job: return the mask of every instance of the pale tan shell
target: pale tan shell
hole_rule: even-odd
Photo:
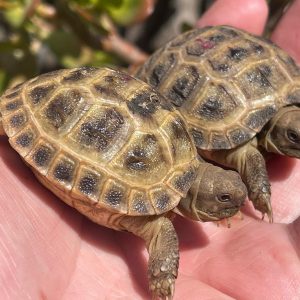
[[[300,71],[291,57],[271,42],[234,28],[227,26],[218,26],[195,29],[178,36],[156,52],[138,69],[135,76],[150,84],[154,87],[177,107],[187,119],[190,130],[194,137],[197,147],[204,149],[226,149],[233,148],[248,141],[257,134],[274,115],[280,107],[300,102]]]
[[[109,69],[80,68],[71,70],[62,70],[42,75],[9,90],[0,98],[0,108],[3,126],[11,145],[31,167],[40,181],[70,205],[82,211],[101,208],[119,214],[138,215],[147,215],[160,214],[173,209],[187,192],[193,182],[199,162],[194,144],[179,113],[173,110],[162,97],[146,84],[123,73]]]

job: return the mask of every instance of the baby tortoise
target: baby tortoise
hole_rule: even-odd
[[[192,138],[186,129],[186,123],[179,113],[159,94],[149,85],[126,74],[109,69],[84,68],[69,70],[62,70],[42,75],[6,91],[0,100],[1,121],[2,125],[1,132],[7,134],[11,145],[31,168],[39,181],[65,202],[96,223],[118,230],[126,230],[144,239],[150,255],[148,270],[150,288],[154,296],[171,299],[174,292],[174,285],[178,270],[179,252],[177,235],[169,218],[173,211],[193,220],[212,221],[230,217],[236,213],[246,198],[246,188],[236,172],[224,170],[200,161]]]
[[[178,36],[153,54],[136,72],[137,77],[149,83],[154,87],[177,107],[185,117],[200,154],[205,158],[231,168],[238,170],[247,187],[249,197],[253,202],[256,209],[267,215],[272,223],[272,210],[270,202],[271,191],[264,156],[265,152],[272,152],[293,157],[300,158],[300,70],[291,57],[271,42],[267,40],[228,26],[218,26],[192,30]]]

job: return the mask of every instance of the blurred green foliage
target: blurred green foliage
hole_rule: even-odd
[[[134,23],[143,21],[152,10],[153,6],[163,1],[170,3],[170,7],[176,3],[170,0],[62,0],[0,0],[0,94],[8,85],[12,85],[41,73],[60,68],[70,68],[83,65],[90,66],[101,66],[105,65],[122,66],[141,61],[145,54],[133,44],[127,41],[126,30]],[[268,0],[270,8],[270,17],[266,30],[266,34],[270,33],[284,10],[291,1],[287,0]],[[156,23],[163,27],[171,15],[170,11],[161,11],[157,15]],[[199,0],[199,16],[212,4],[212,0]],[[140,40],[151,43],[151,37],[144,29],[144,39],[140,36]],[[182,23],[180,30],[190,29],[190,24]],[[143,47],[145,43],[140,43],[136,43]],[[152,30],[154,35],[158,30]],[[131,50],[133,55],[129,55]]]
[[[134,22],[143,3],[143,0],[77,0],[65,1],[61,0],[53,1],[31,0],[0,0],[0,92],[4,90],[9,84],[13,84],[36,75],[53,69],[74,67],[82,65],[90,65],[97,66],[121,64],[122,59],[109,51],[104,51],[99,42],[97,45],[97,37],[107,33],[106,24],[101,24],[102,16],[109,17],[114,24],[125,26]],[[89,37],[95,41],[91,44],[83,38],[90,33],[95,33]],[[77,27],[72,24],[65,14],[71,14],[76,23]],[[83,34],[78,32],[78,23],[83,30]]]

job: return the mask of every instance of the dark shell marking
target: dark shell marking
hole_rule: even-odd
[[[157,87],[161,82],[167,75],[169,70],[173,67],[174,67],[176,61],[176,57],[175,54],[171,53],[170,54],[163,58],[163,60],[159,61],[155,66],[152,71],[149,78],[149,81],[152,86]]]
[[[24,148],[31,146],[33,142],[34,138],[34,137],[33,133],[29,131],[30,132],[25,132],[20,134],[16,139],[16,144]]]
[[[196,109],[196,116],[199,116],[200,119],[211,121],[216,121],[221,120],[230,115],[238,106],[237,102],[233,96],[229,93],[228,88],[222,85],[218,85],[210,84],[205,94],[206,98],[202,100],[200,105]]]
[[[26,115],[23,113],[18,113],[14,115],[10,118],[10,124],[11,126],[16,128],[20,127],[26,123]]]
[[[145,215],[148,211],[148,209],[146,203],[143,199],[135,199],[132,205],[133,206],[133,210],[139,213],[140,214]]]
[[[110,146],[115,138],[122,127],[124,123],[124,119],[122,115],[115,108],[109,108],[100,115],[96,115],[90,118],[81,125],[80,129],[79,138],[80,142],[86,146],[94,149],[99,152],[106,151]]]
[[[96,193],[97,191],[97,187],[99,183],[99,179],[95,174],[91,173],[87,173],[81,178],[79,182],[78,187],[81,192],[86,195],[92,195]]]
[[[36,166],[41,167],[47,167],[52,159],[54,155],[55,151],[54,153],[53,149],[45,145],[41,145],[37,147],[32,155],[33,162],[34,162]]]
[[[162,212],[167,210],[170,202],[170,196],[168,194],[164,193],[158,193],[154,195],[155,197],[155,206],[158,211]]]
[[[195,170],[189,170],[183,173],[183,174],[176,177],[175,178],[173,184],[174,188],[180,192],[181,193],[185,194],[187,193],[196,177],[196,173]]]
[[[49,84],[45,85],[37,86],[30,91],[28,95],[31,100],[31,102],[35,105],[39,104],[43,99],[46,100],[46,99],[50,94],[52,92],[55,90],[56,86],[57,85],[53,84],[47,85]]]
[[[129,151],[125,154],[124,163],[125,168],[135,175],[135,173],[144,174],[147,172],[151,173],[157,166],[157,164],[161,164],[164,160],[161,153],[161,149],[155,136],[150,134],[148,134],[139,139],[138,141],[133,147],[129,147]]]
[[[273,106],[268,106],[251,113],[247,116],[245,121],[245,125],[252,129],[257,131],[259,129],[269,120],[274,116],[277,110],[276,109],[275,105],[271,105]]]
[[[196,146],[197,147],[202,148],[204,144],[205,145],[206,145],[206,141],[203,134],[200,130],[193,129],[192,128],[191,133],[194,139]]]
[[[127,104],[129,110],[133,113],[145,118],[149,118],[153,116],[158,109],[160,109],[171,110],[171,106],[168,104],[164,98],[153,91],[143,91],[145,92],[141,92],[133,98]]]
[[[55,96],[49,103],[45,109],[44,113],[47,119],[54,127],[59,128],[67,123],[68,119],[73,115],[77,113],[78,105],[82,98],[82,96],[80,92],[76,90],[69,90],[66,92],[62,92]]]
[[[120,206],[121,203],[124,202],[125,199],[124,190],[120,188],[117,186],[112,186],[107,192],[104,197],[105,200],[110,206],[115,207]]]
[[[55,166],[53,170],[53,175],[56,180],[67,183],[71,183],[72,182],[74,173],[75,167],[74,163],[73,163],[68,160],[62,159],[62,160],[58,162]]]
[[[229,132],[229,138],[232,143],[233,144],[238,145],[243,144],[243,143],[248,141],[251,137],[248,131],[249,130],[241,129],[243,128],[238,128]]]
[[[5,107],[7,111],[12,111],[17,109],[22,105],[22,101],[20,100],[17,100],[7,103]]]
[[[174,105],[180,107],[187,99],[191,94],[194,89],[196,88],[198,81],[200,81],[200,75],[198,72],[197,68],[194,66],[188,66],[181,68],[181,72],[180,70],[181,75],[173,84],[170,89],[168,93],[168,97]]]
[[[77,69],[69,73],[68,75],[64,76],[62,81],[65,82],[75,82],[80,81],[86,78],[91,76],[93,73],[97,71],[97,69],[93,67],[83,67],[78,69]]]

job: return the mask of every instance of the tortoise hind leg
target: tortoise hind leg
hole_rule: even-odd
[[[177,235],[172,223],[168,218],[160,216],[155,216],[147,218],[124,216],[120,222],[120,228],[129,231],[145,240],[149,254],[148,269],[148,274],[150,290],[153,294],[153,297],[165,299],[173,299],[175,281],[178,272],[179,256],[179,248]]]

